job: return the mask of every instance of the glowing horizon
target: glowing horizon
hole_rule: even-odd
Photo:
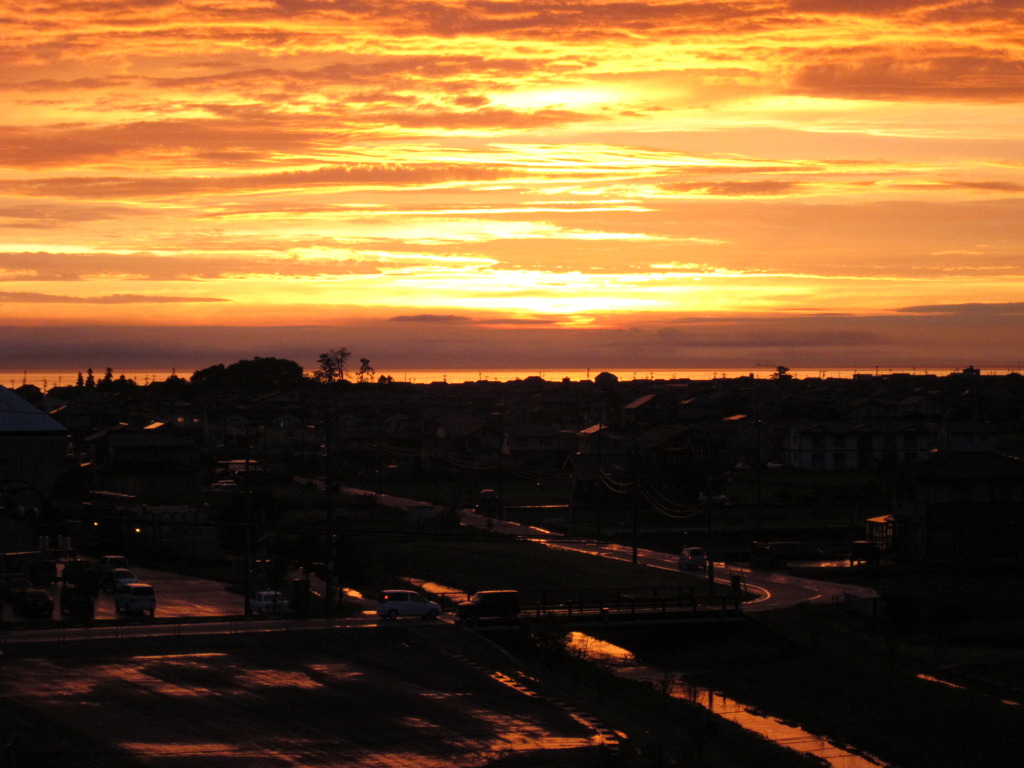
[[[0,141],[0,325],[35,332],[5,337],[0,367],[20,368],[47,352],[70,362],[83,351],[70,343],[39,349],[45,329],[93,328],[95,364],[135,368],[160,328],[283,329],[263,355],[289,357],[347,344],[403,369],[426,365],[446,350],[473,369],[502,344],[524,369],[561,349],[566,358],[631,354],[640,368],[701,367],[731,356],[738,368],[750,363],[772,337],[772,354],[806,367],[869,364],[1018,365],[1024,316],[1024,69],[1024,7],[963,0],[851,3],[832,0],[585,2],[370,2],[355,6],[327,0],[265,0],[71,4],[42,0],[30,5],[6,3]],[[204,360],[194,337],[166,351],[184,362]],[[253,354],[252,342],[223,339],[209,354]]]

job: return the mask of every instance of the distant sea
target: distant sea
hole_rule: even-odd
[[[374,376],[389,375],[396,381],[423,384],[435,382],[458,383],[480,381],[508,382],[534,377],[553,382],[565,380],[578,381],[592,380],[604,371],[614,374],[620,381],[641,380],[670,380],[679,379],[708,380],[720,378],[737,378],[750,376],[761,379],[770,379],[777,369],[772,367],[731,368],[624,369],[616,368],[566,369],[438,369],[378,370]],[[902,374],[943,376],[962,371],[963,367],[910,367],[902,368],[880,367],[854,368],[792,368],[787,372],[795,378],[851,378],[858,374],[883,375]],[[6,371],[0,371],[0,385],[13,389],[29,383],[45,390],[60,386],[75,385],[79,371]],[[114,369],[114,378],[126,377],[141,385],[165,380],[175,373],[185,379],[191,378],[193,371],[121,371]],[[982,375],[1005,375],[1012,372],[1021,373],[1021,367],[981,369]],[[104,371],[94,371],[94,377],[99,381]]]

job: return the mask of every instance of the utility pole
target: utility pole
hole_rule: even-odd
[[[335,516],[333,492],[334,480],[332,448],[333,414],[331,407],[326,405],[324,414],[325,432],[325,500],[328,531],[328,548],[325,566],[325,593],[324,597],[325,615],[329,617],[333,615],[334,572],[336,565],[336,551]]]
[[[632,508],[632,564],[638,564],[638,516],[640,501],[640,494],[638,448],[638,438],[637,434],[638,426],[634,424],[632,459],[633,467],[633,484],[632,493],[633,497]]]
[[[250,460],[251,440],[247,426],[246,455],[244,469],[244,502],[245,524],[245,560],[243,578],[243,585],[244,599],[243,612],[245,616],[251,615],[251,607],[250,603],[251,591],[252,551],[251,490]]]

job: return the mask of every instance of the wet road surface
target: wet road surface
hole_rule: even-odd
[[[464,659],[458,652],[457,629],[447,625],[401,622],[391,626],[344,631],[286,632],[252,635],[147,639],[55,645],[7,647],[0,671],[0,707],[5,735],[20,734],[20,768],[39,766],[183,766],[197,763],[221,766],[379,766],[383,768],[446,768],[480,764],[505,754],[539,749],[580,750],[578,765],[588,765],[606,739],[593,727],[558,704],[506,683]]]

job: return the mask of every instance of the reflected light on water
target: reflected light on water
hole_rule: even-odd
[[[964,689],[964,686],[926,674],[920,674],[916,676],[923,681],[934,682],[945,686],[957,689]]]
[[[967,690],[966,686],[946,680],[927,674],[922,673],[917,675],[918,679],[928,682],[931,682],[959,690]],[[1020,702],[1008,699],[999,699],[1000,703],[1009,706],[1021,706]]]
[[[217,742],[205,743],[193,743],[183,744],[176,742],[127,742],[121,742],[121,747],[131,754],[149,757],[168,757],[180,759],[184,756],[196,757],[201,756],[215,756],[219,758],[236,759],[252,755],[252,750],[239,747],[238,745]]]
[[[204,652],[202,653],[184,653],[170,654],[148,655],[137,655],[130,658],[137,660],[144,661],[160,659],[158,660],[182,659],[180,658],[193,659],[219,657],[224,657],[228,654],[221,652]]]
[[[613,672],[625,678],[647,682],[672,696],[703,707],[716,714],[789,749],[817,756],[836,768],[884,768],[885,764],[879,760],[851,752],[819,736],[810,733],[797,726],[785,723],[773,717],[757,714],[748,706],[720,695],[708,689],[690,684],[669,672],[641,665],[630,651],[582,633],[572,632],[568,644],[570,649],[593,660],[607,664]]]
[[[595,661],[635,661],[635,656],[628,650],[583,633],[574,631],[568,634],[568,647],[573,651],[579,654],[584,655]]]

